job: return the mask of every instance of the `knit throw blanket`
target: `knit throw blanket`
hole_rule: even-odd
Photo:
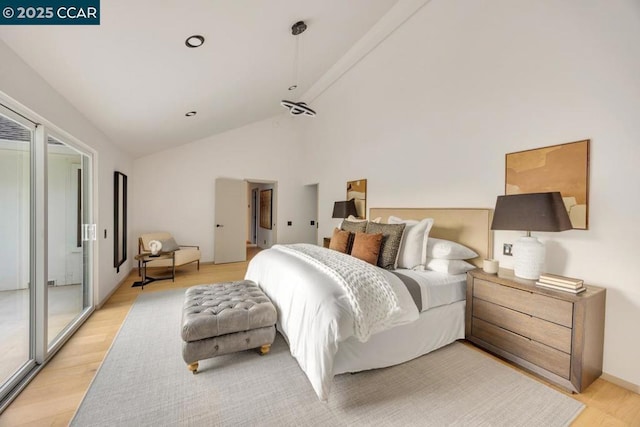
[[[355,325],[354,335],[360,342],[365,342],[372,334],[389,328],[393,316],[400,310],[398,298],[390,283],[377,267],[348,255],[311,244],[291,244],[289,245],[275,245],[272,249],[283,251],[303,260],[329,275],[344,289],[351,306]]]

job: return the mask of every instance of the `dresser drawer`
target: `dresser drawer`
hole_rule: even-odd
[[[573,311],[573,304],[570,302],[505,286],[476,278],[474,279],[473,296],[479,299],[510,308],[517,311],[570,328],[572,327]]]
[[[570,355],[545,345],[529,339],[509,331],[477,318],[473,318],[472,331],[472,335],[484,341],[532,363],[564,378],[570,379]]]
[[[550,322],[495,304],[474,297],[473,304],[473,311],[472,315],[477,318],[501,327],[549,346],[566,353],[571,353],[571,329],[554,323]]]

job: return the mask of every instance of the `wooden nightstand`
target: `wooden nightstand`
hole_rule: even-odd
[[[324,237],[323,240],[323,247],[325,248],[329,248],[331,239],[330,237]]]
[[[467,287],[465,335],[467,340],[540,376],[572,392],[581,392],[602,374],[605,305],[606,289],[587,285],[587,291],[577,295],[566,292],[550,290],[535,286],[535,281],[517,278],[511,270],[501,269],[498,274],[488,274],[477,268],[467,274]]]

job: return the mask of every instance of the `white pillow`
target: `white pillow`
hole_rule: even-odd
[[[361,219],[356,217],[352,215],[348,215],[350,216],[345,219],[352,222],[359,222],[368,221],[365,219]],[[380,223],[381,221],[381,217],[377,217],[372,220],[369,221],[375,223]]]
[[[401,268],[425,270],[427,256],[427,243],[428,235],[433,224],[433,219],[429,218],[418,221],[416,220],[405,220],[391,215],[388,219],[388,224],[406,224],[399,250],[397,266]]]
[[[429,237],[427,244],[427,257],[437,259],[460,260],[472,259],[478,256],[476,252],[465,246],[458,243],[442,239],[434,238]]]
[[[445,273],[452,275],[460,274],[465,273],[476,268],[475,266],[467,262],[462,260],[444,259],[438,259],[428,258],[426,266],[428,270]]]

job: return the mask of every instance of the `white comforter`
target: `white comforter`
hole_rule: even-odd
[[[324,401],[328,398],[333,376],[333,362],[340,342],[356,335],[352,300],[336,275],[286,250],[280,250],[277,244],[271,249],[259,252],[250,263],[246,275],[246,279],[252,280],[259,284],[271,299],[278,311],[278,329],[287,339],[291,352],[307,376],[319,398]],[[397,299],[397,306],[383,322],[372,332],[377,332],[414,321],[418,318],[418,312],[410,294],[398,278],[382,269],[375,268],[387,279]]]

